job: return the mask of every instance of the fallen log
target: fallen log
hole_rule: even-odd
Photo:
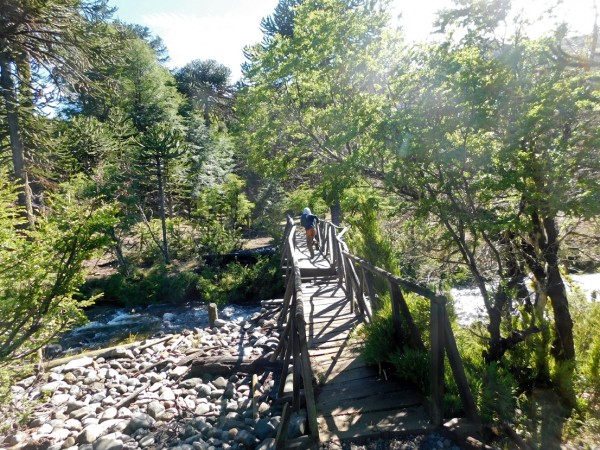
[[[124,350],[136,348],[141,351],[145,349],[166,341],[173,339],[175,335],[168,335],[158,339],[148,341],[142,344],[140,342],[136,342],[88,351],[84,351],[80,353],[57,359],[55,359],[44,362],[44,369],[51,369],[67,363],[71,361],[85,357],[107,357],[119,350]]]
[[[262,373],[268,370],[275,371],[280,371],[283,364],[282,361],[271,362],[268,357],[264,357],[251,359],[245,359],[233,356],[199,356],[191,355],[177,362],[178,366],[189,365],[190,369],[185,378],[194,378],[209,373],[215,375],[230,375],[238,372],[250,374],[255,374]]]

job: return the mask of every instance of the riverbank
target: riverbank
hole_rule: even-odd
[[[184,330],[179,334],[166,335],[109,351],[94,357],[82,355],[60,365],[49,361],[46,371],[18,382],[13,389],[13,401],[2,411],[3,425],[11,430],[0,437],[0,446],[17,449],[80,450],[154,449],[162,448],[201,449],[269,448],[279,425],[281,405],[271,395],[277,373],[270,369],[244,374],[233,370],[228,374],[216,369],[203,373],[197,364],[203,361],[217,359],[264,360],[277,345],[278,337],[272,311],[264,308],[247,319],[218,320],[213,328]],[[307,423],[301,412],[292,417],[289,438],[295,438],[303,434]]]
[[[282,402],[275,397],[280,366],[268,366],[268,358],[279,342],[274,309],[263,308],[247,318],[240,317],[217,321],[214,328],[193,328],[106,350],[48,361],[40,374],[18,381],[13,390],[13,401],[0,413],[2,429],[9,429],[0,436],[0,447],[15,450],[126,450],[147,449],[207,450],[272,449],[281,422]],[[457,444],[435,433],[425,436],[410,436],[395,440],[376,440],[369,444],[325,443],[321,449],[386,449],[391,448],[460,450]],[[288,440],[299,438],[307,432],[306,412],[292,415],[287,433]]]

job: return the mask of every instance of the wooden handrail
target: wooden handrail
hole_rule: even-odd
[[[411,281],[400,278],[350,253],[346,244],[342,239],[348,228],[341,227],[325,222],[325,230],[343,230],[330,239],[335,242],[333,255],[329,259],[336,268],[340,277],[340,283],[346,286],[346,293],[353,306],[355,296],[359,310],[371,321],[370,309],[365,299],[365,294],[373,308],[376,301],[375,287],[372,279],[373,275],[387,281],[392,303],[392,316],[396,343],[401,344],[402,317],[408,329],[409,345],[417,349],[426,350],[421,336],[403,296],[402,290],[412,292],[431,301],[430,320],[430,351],[431,355],[430,412],[434,425],[440,425],[443,419],[444,373],[444,354],[448,357],[453,375],[456,381],[463,406],[469,419],[479,422],[479,415],[466,376],[451,327],[446,308],[447,298]],[[360,268],[362,278],[357,274],[356,267]]]
[[[296,229],[293,218],[289,216],[286,227],[288,234],[284,241],[284,249],[281,253],[286,255],[286,291],[282,308],[278,321],[280,325],[286,323],[277,348],[271,358],[272,362],[280,356],[284,361],[278,394],[282,396],[290,362],[293,368],[292,372],[293,380],[292,407],[297,413],[300,408],[300,395],[303,390],[307,410],[309,434],[318,441],[318,427],[315,396],[313,385],[313,375],[308,352],[308,344],[304,314],[304,298],[299,263],[294,244]],[[284,448],[286,429],[277,440],[277,448]]]
[[[471,420],[479,422],[479,415],[467,380],[446,309],[447,298],[425,287],[394,275],[352,254],[343,238],[348,229],[322,220],[317,228],[319,233],[320,251],[337,272],[339,285],[343,288],[354,312],[363,315],[368,322],[372,320],[372,310],[377,301],[374,276],[387,282],[392,304],[394,334],[397,344],[402,345],[402,327],[408,327],[408,345],[425,351],[425,346],[403,295],[403,291],[414,293],[430,300],[430,352],[431,356],[430,413],[434,425],[440,425],[443,420],[444,374],[444,357],[448,357],[466,415]],[[296,226],[292,217],[288,216],[285,231],[281,263],[286,262],[286,290],[279,320],[280,325],[286,324],[280,338],[280,342],[271,359],[285,358],[280,389],[282,394],[289,361],[293,361],[294,391],[292,407],[298,411],[301,384],[304,388],[310,435],[318,438],[315,397],[312,382],[313,376],[308,354],[301,276],[295,248]]]

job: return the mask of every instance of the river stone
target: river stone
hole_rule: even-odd
[[[64,442],[62,446],[63,449],[68,449],[74,446],[75,446],[76,442],[75,438],[73,436],[69,436]]]
[[[153,401],[148,404],[147,408],[147,412],[152,418],[157,419],[160,414],[163,413],[166,409],[160,402],[156,401]]]
[[[169,378],[174,379],[176,379],[184,375],[188,372],[188,367],[186,366],[178,366],[174,368],[169,372]]]
[[[264,440],[256,447],[256,450],[274,450],[276,447],[276,442],[275,438],[268,438]]]
[[[78,359],[72,360],[67,363],[62,370],[63,373],[68,372],[74,369],[79,368],[87,367],[93,364],[94,362],[93,358],[89,357],[84,357]]]
[[[184,389],[194,389],[198,386],[202,384],[203,382],[201,378],[191,378],[189,379],[183,380],[183,381],[179,383],[179,386]]]
[[[130,435],[140,429],[146,429],[152,427],[156,421],[150,415],[143,413],[136,413],[131,419],[129,423],[125,429],[125,433]]]
[[[67,404],[66,410],[66,414],[70,414],[72,412],[85,407],[88,405],[85,402],[81,401],[72,401]]]
[[[121,440],[104,437],[97,440],[93,443],[93,450],[123,450],[123,443]]]
[[[104,355],[106,359],[115,359],[119,358],[128,359],[134,359],[134,357],[133,352],[129,349],[122,347],[118,347],[116,348],[111,350]]]
[[[72,398],[70,394],[60,393],[55,393],[51,399],[51,403],[55,406],[60,406],[65,404],[71,400],[72,400]]]
[[[288,439],[294,439],[304,435],[306,431],[307,421],[306,417],[303,415],[298,415],[294,414],[290,419],[287,435]]]
[[[223,328],[227,323],[228,322],[222,319],[216,319],[214,323],[215,328]]]
[[[118,411],[118,412],[117,418],[124,419],[128,419],[132,417],[133,415],[132,411],[129,408],[125,407],[121,407]]]
[[[50,433],[49,437],[56,441],[64,442],[70,435],[71,431],[65,428],[57,428],[59,429],[55,429]]]
[[[68,372],[64,375],[63,379],[66,383],[71,384],[71,385],[77,382],[77,377],[72,373],[74,372]]]
[[[192,444],[194,450],[208,450],[210,447],[211,446],[207,443],[201,440],[197,440],[198,441],[194,441]]]
[[[262,441],[268,438],[275,437],[277,431],[276,427],[272,424],[268,418],[265,418],[258,420],[254,428],[254,431],[258,439]]]
[[[210,397],[213,399],[217,399],[222,397],[225,391],[224,389],[215,389],[210,393]]]
[[[196,408],[194,413],[196,416],[200,416],[205,414],[209,412],[211,409],[208,403],[200,403]]]
[[[218,389],[224,389],[226,388],[228,383],[226,379],[225,381],[225,378],[220,376],[212,381],[212,384]]]
[[[255,448],[257,441],[255,435],[246,430],[241,430],[243,431],[240,431],[236,438],[238,442],[246,447],[251,448]]]
[[[141,448],[147,448],[155,445],[155,434],[151,433],[144,436],[139,440],[139,444]]]
[[[108,407],[100,416],[100,422],[104,422],[108,420],[111,420],[116,418],[118,414],[118,410],[114,407]]]
[[[75,419],[68,419],[65,423],[65,428],[66,428],[73,431],[80,431],[84,428],[83,427],[80,421]]]
[[[91,408],[87,406],[82,408],[81,408],[71,412],[68,416],[73,419],[80,420],[80,421],[84,418],[93,414],[93,412]]]
[[[164,387],[161,392],[160,395],[160,400],[167,401],[175,400],[177,398],[176,397],[172,389],[167,387]]]
[[[40,388],[41,393],[51,393],[58,390],[61,386],[62,387],[67,385],[62,381],[54,381],[47,383]]]
[[[78,436],[76,440],[77,444],[91,444],[99,438],[105,430],[106,428],[98,424],[93,424],[85,427]]]
[[[198,393],[198,394],[201,398],[205,398],[209,396],[210,396],[212,390],[210,386],[207,384],[200,384],[196,389]]]

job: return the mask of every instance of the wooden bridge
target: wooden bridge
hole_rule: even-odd
[[[287,217],[282,252],[282,264],[286,272],[286,290],[278,322],[282,330],[279,346],[271,358],[284,360],[278,395],[283,396],[287,385],[292,394],[291,402],[285,404],[276,448],[310,448],[327,441],[356,441],[407,434],[420,434],[441,427],[443,419],[444,356],[446,352],[457,384],[468,424],[477,426],[478,415],[464,372],[445,308],[445,298],[407,280],[403,280],[352,255],[342,237],[348,230],[321,220],[319,227],[320,250],[311,260],[303,231],[298,230],[292,218]],[[354,331],[372,319],[372,306],[377,299],[376,278],[387,283],[392,304],[395,337],[408,336],[408,345],[427,350],[403,297],[403,291],[414,292],[430,300],[431,310],[429,352],[431,356],[429,397],[425,398],[413,385],[398,380],[379,368],[365,365],[360,354],[362,343]],[[286,443],[287,424],[292,410],[306,408],[309,438]]]

